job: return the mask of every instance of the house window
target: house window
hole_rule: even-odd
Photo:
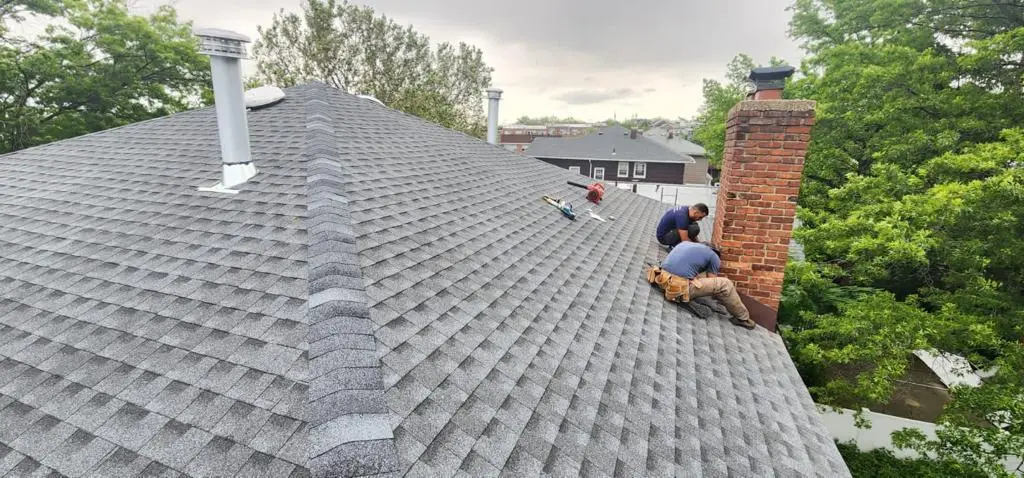
[[[580,174],[580,167],[578,166],[571,166],[569,167],[568,168],[569,172],[577,174]]]
[[[637,162],[634,166],[634,177],[639,178],[646,178],[646,163],[642,162]]]
[[[605,168],[601,167],[596,167],[598,168],[594,168],[593,174],[593,178],[599,180],[604,180],[605,178],[604,176]]]
[[[625,178],[629,176],[629,162],[619,162],[618,165],[617,176],[620,178]]]

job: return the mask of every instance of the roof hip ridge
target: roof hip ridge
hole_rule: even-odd
[[[334,116],[338,108],[329,101],[341,93],[335,88],[324,97],[310,99],[305,103],[306,135],[303,154],[308,159],[307,193],[309,200],[307,219],[308,229],[308,287],[307,334],[309,369],[307,421],[309,428],[308,469],[313,477],[364,476],[400,471],[391,422],[384,394],[385,390],[360,262],[347,199],[344,195],[344,180],[340,155],[340,141]],[[360,397],[349,397],[357,389]]]

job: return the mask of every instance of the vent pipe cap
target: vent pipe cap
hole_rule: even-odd
[[[247,56],[245,44],[252,42],[248,36],[228,30],[216,28],[201,28],[195,30],[194,34],[200,38],[200,53],[212,56],[220,56],[243,59],[247,58]]]

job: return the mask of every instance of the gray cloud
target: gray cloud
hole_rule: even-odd
[[[496,68],[495,83],[509,92],[507,106],[531,104],[530,109],[555,109],[573,105],[582,111],[593,104],[595,117],[615,108],[626,109],[625,94],[613,94],[616,90],[633,89],[639,114],[686,115],[694,113],[700,101],[699,85],[703,77],[721,78],[728,60],[742,51],[762,61],[774,55],[798,64],[800,49],[786,34],[790,13],[785,10],[794,0],[581,0],[523,0],[506,5],[474,0],[351,0],[372,6],[376,11],[442,41],[466,41],[482,47],[486,61]],[[257,25],[269,25],[272,15],[280,9],[298,12],[300,0],[173,0],[182,17],[196,21],[197,25],[230,28],[255,36]],[[136,0],[146,5],[164,3],[168,0]]]
[[[378,10],[438,21],[455,29],[480,31],[502,42],[520,43],[535,48],[534,54],[560,59],[567,66],[582,64],[617,69],[641,66],[662,69],[683,69],[694,63],[727,63],[736,53],[743,52],[765,59],[772,55],[791,57],[796,52],[794,43],[785,37],[790,14],[786,9],[792,0],[636,0],[629,2],[614,0],[521,0],[506,8],[475,0],[364,0]],[[561,56],[568,52],[575,56]]]
[[[576,65],[616,69],[635,67],[690,71],[693,64],[726,64],[736,53],[745,52],[757,59],[775,55],[794,61],[798,53],[795,43],[786,37],[790,0],[635,0],[631,2],[616,0],[522,0],[506,7],[476,0],[355,0],[391,17],[420,26],[425,23],[448,31],[471,32],[494,39],[499,44],[520,44],[528,48],[539,62],[570,68]],[[215,2],[196,0],[177,0],[175,4],[187,17],[200,19],[204,24],[218,19],[235,24],[251,20],[267,24],[272,13],[281,8],[291,11],[298,9],[298,0],[223,0]]]
[[[617,88],[619,89],[599,90],[574,90],[555,96],[553,99],[572,105],[585,105],[601,103],[611,100],[627,98],[636,94],[635,90],[628,88]]]

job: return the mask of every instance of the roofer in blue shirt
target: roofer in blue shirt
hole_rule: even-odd
[[[756,328],[756,323],[751,320],[749,312],[742,302],[732,281],[726,278],[717,276],[721,264],[719,251],[708,243],[690,242],[682,242],[672,249],[661,265],[661,269],[674,275],[688,280],[688,293],[685,300],[700,297],[710,296],[722,303],[732,316],[729,320],[734,324],[750,329]]]
[[[680,243],[688,240],[688,228],[691,224],[695,224],[707,216],[709,212],[708,207],[702,203],[698,203],[691,206],[684,205],[669,210],[662,216],[657,226],[656,235],[658,242],[671,248]],[[689,239],[691,242],[695,239]]]

